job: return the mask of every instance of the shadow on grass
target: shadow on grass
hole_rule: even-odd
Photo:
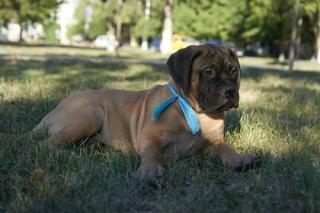
[[[80,78],[84,79],[89,78],[93,78],[108,81],[112,81],[119,78],[115,77],[111,77],[110,73],[119,72],[124,72],[130,68],[131,63],[121,62],[116,61],[96,62],[73,60],[56,60],[34,61],[12,61],[0,60],[1,69],[0,73],[2,77],[14,79],[15,78],[23,78],[30,71],[37,71],[44,74],[49,76],[53,74],[64,74],[64,76],[68,76],[72,77],[75,75]],[[144,70],[139,71],[137,75],[133,76],[130,76],[126,79],[131,80],[143,79],[146,78],[152,80],[154,75],[158,73],[166,73],[165,65],[151,64],[142,62],[140,63],[134,63],[137,64],[146,65],[148,71],[152,70],[152,72],[148,72]]]
[[[286,70],[273,68],[269,68],[256,66],[251,66],[243,65],[242,68],[241,78],[244,79],[253,79],[257,81],[257,82],[261,81],[262,78],[266,76],[273,76],[287,79],[292,80],[301,81],[305,81],[315,83],[320,83],[320,72],[311,71],[301,71],[297,70],[291,72]]]
[[[52,47],[67,48],[71,48],[80,49],[89,50],[94,49],[101,50],[101,48],[91,47],[85,46],[81,47],[83,46],[65,45],[48,43],[39,43],[33,44],[35,43],[18,42],[2,41],[0,41],[0,45],[6,45],[20,47],[44,47],[48,48]]]

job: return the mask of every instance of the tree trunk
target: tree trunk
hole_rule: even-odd
[[[136,48],[137,46],[138,48],[138,42],[133,32],[133,31],[132,27],[133,28],[132,26],[130,29],[130,47]]]
[[[289,51],[289,70],[292,71],[294,66],[294,62],[296,55],[296,48],[298,36],[299,26],[300,8],[300,0],[296,0],[295,3],[294,14],[292,28],[290,44]]]
[[[285,63],[285,50],[284,52],[285,48],[285,44],[283,43],[281,43],[280,46],[278,55],[277,59],[277,63],[281,64],[284,63]]]
[[[317,19],[318,17],[315,33],[316,31],[316,59],[317,63],[319,63],[320,65],[320,3],[318,3],[317,8]]]
[[[143,33],[142,42],[141,46],[142,50],[148,50],[148,42],[147,31],[146,26],[144,26]],[[145,22],[148,22],[150,18],[151,4],[151,0],[146,0],[145,5],[145,14],[144,18]]]
[[[108,31],[109,32],[113,34],[115,37],[115,28],[112,23],[108,21],[107,23],[107,27]]]
[[[172,49],[172,14],[173,0],[166,0],[164,11],[164,24],[162,34],[162,38],[160,46],[160,49],[162,53],[171,53]]]
[[[107,45],[106,49],[111,52],[115,52],[117,47],[117,41],[115,33],[115,28],[111,22],[109,21],[107,22],[107,26],[108,32],[106,34],[108,40],[109,45]]]
[[[298,22],[298,32],[296,40],[296,52],[295,59],[298,60],[300,59],[300,53],[301,37],[301,30],[303,22],[303,20],[301,16],[300,15]]]
[[[19,23],[20,28],[19,35],[19,42],[22,42],[23,40],[23,24],[21,23]]]
[[[319,63],[320,65],[320,30],[318,30],[317,37],[316,46],[317,44],[316,53],[316,59],[317,63]]]
[[[122,22],[121,12],[123,3],[123,0],[118,0],[117,11],[116,27],[116,37],[119,43],[120,43],[121,39]]]

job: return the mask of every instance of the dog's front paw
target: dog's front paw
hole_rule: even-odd
[[[134,176],[137,179],[141,181],[150,181],[154,182],[161,183],[164,181],[164,168],[162,165],[158,165],[154,164],[156,165],[150,165],[146,166],[142,165],[140,167]]]
[[[231,166],[229,167],[233,170],[239,172],[244,172],[251,169],[256,169],[262,166],[262,162],[261,158],[255,155],[244,155],[242,156],[241,156],[238,162]]]

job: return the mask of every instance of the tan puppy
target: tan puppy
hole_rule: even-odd
[[[198,46],[190,46],[180,50],[170,56],[167,62],[168,69],[173,80],[171,83],[174,87],[189,103],[195,112],[200,124],[201,129],[200,134],[192,134],[180,107],[177,101],[167,108],[155,122],[150,122],[153,111],[159,104],[172,96],[168,89],[168,85],[157,85],[149,90],[136,92],[111,89],[81,92],[69,96],[59,103],[57,107],[44,117],[40,123],[33,130],[34,134],[48,130],[49,138],[44,142],[50,147],[54,147],[69,143],[73,143],[87,137],[93,141],[97,141],[113,147],[122,149],[131,145],[142,160],[136,176],[141,179],[150,178],[152,179],[163,174],[164,157],[179,157],[190,155],[203,148],[211,154],[217,156],[230,168],[238,171],[242,171],[260,166],[261,162],[259,158],[253,155],[241,155],[228,144],[224,142],[224,111],[238,106],[239,96],[238,96],[240,69],[239,63],[234,53],[228,48],[209,45],[200,45]]]

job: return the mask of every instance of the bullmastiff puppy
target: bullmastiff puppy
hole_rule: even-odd
[[[141,161],[136,177],[140,179],[153,179],[157,177],[161,177],[164,171],[164,160],[168,157],[180,158],[191,155],[196,152],[204,149],[211,155],[219,157],[226,166],[233,170],[243,171],[261,166],[261,159],[254,155],[240,154],[230,145],[224,142],[224,112],[232,108],[238,108],[239,96],[240,65],[237,58],[233,51],[226,47],[205,44],[197,46],[190,46],[176,52],[169,57],[166,64],[172,79],[167,85],[157,85],[146,91],[131,91],[108,89],[81,92],[73,94],[61,101],[56,108],[46,115],[32,131],[34,134],[47,131],[49,138],[43,142],[51,148],[73,143],[85,138],[89,141],[99,142],[118,149],[124,149],[131,146],[139,156]]]

